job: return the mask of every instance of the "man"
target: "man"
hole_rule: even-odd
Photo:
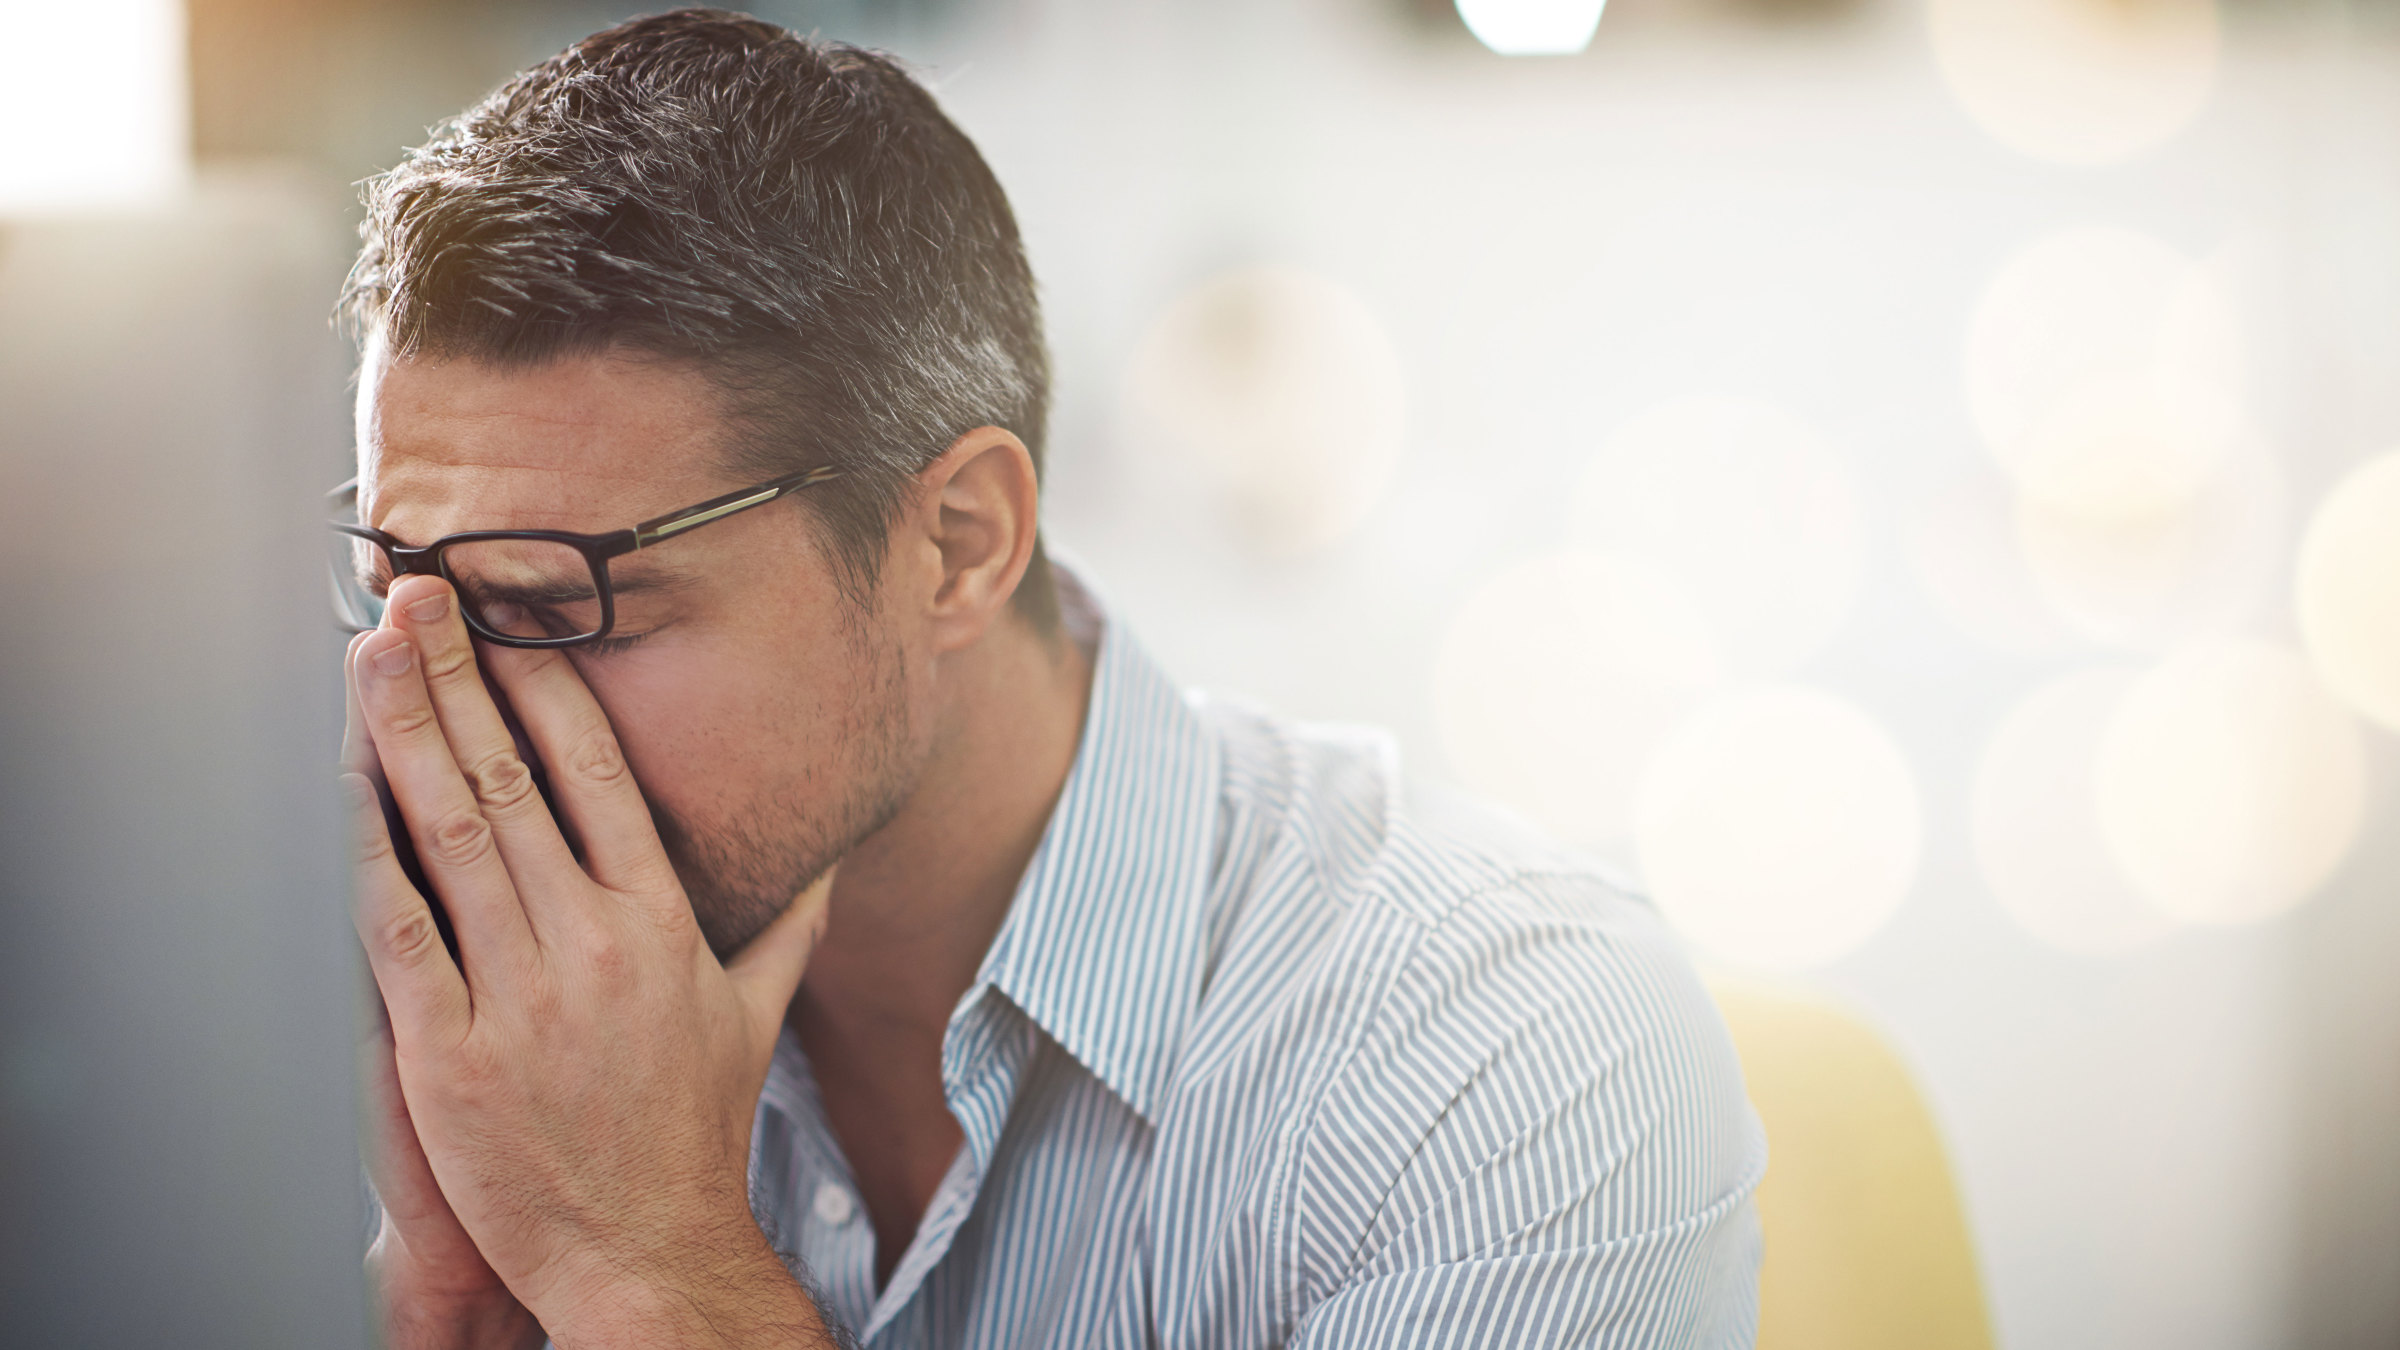
[[[1752,1336],[1762,1142],[1711,1007],[1651,912],[1570,859],[1412,806],[1383,743],[1181,695],[1072,573],[1046,563],[1035,520],[1048,378],[1032,281],[1004,195],[968,140],[888,61],[721,12],[683,11],[604,31],[509,84],[374,183],[349,305],[363,339],[356,512],[342,538],[360,627],[348,664],[359,930],[387,1011],[371,1143],[381,1228],[368,1258],[392,1346],[1269,1346],[1740,1346]],[[376,806],[378,775],[397,807],[430,904]]]

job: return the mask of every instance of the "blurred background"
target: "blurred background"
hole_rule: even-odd
[[[1950,1147],[2001,1344],[2021,1350],[2400,1346],[2400,549],[2400,3],[2370,0],[1154,0],[1150,0],[760,0],[754,13],[912,61],[1012,193],[1045,294],[1058,375],[1047,528],[1178,676],[1303,715],[1391,727],[1414,774],[1489,795],[1564,838],[1634,866],[1707,966],[1836,998],[1882,1027],[1914,1070]],[[34,353],[131,275],[190,297],[144,370],[171,373],[224,348],[250,354],[216,400],[285,410],[259,426],[326,483],[343,474],[343,354],[324,326],[358,219],[352,185],[518,67],[643,6],[577,0],[0,0],[0,325]],[[12,1110],[62,1091],[48,1041],[4,1046]]]

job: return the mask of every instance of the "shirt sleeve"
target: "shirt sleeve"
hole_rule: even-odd
[[[1441,924],[1389,994],[1388,1009],[1331,1096],[1307,1164],[1311,1212],[1357,1219],[1319,1224],[1307,1247],[1339,1253],[1297,1323],[1292,1350],[1390,1350],[1442,1347],[1751,1347],[1755,1338],[1760,1237],[1752,1197],[1765,1165],[1765,1142],[1713,1003],[1648,907],[1594,888],[1530,885]]]

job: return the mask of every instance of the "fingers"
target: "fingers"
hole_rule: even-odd
[[[752,1043],[772,1045],[816,945],[820,941],[829,917],[829,898],[835,870],[829,867],[789,908],[727,962],[726,970],[745,1006],[752,1030],[759,1035]]]
[[[572,664],[556,650],[486,647],[484,658],[549,772],[554,799],[583,848],[585,867],[592,877],[612,890],[685,904],[646,804],[606,715]]]
[[[396,857],[373,786],[362,774],[345,773],[340,780],[349,800],[355,852],[353,918],[383,1001],[394,1037],[413,1043],[446,1044],[464,1031],[470,1010],[465,982],[449,954],[427,902],[409,882]]]
[[[371,1180],[380,1197],[408,1191],[410,1148],[416,1141],[398,1079],[395,1046],[392,1029],[379,1015],[378,1023],[361,1038],[357,1050],[357,1070],[364,1093],[366,1161]]]
[[[532,934],[515,887],[502,858],[495,835],[453,757],[430,699],[416,648],[405,633],[385,628],[369,635],[358,645],[350,668],[374,752],[403,817],[419,863],[451,919],[470,978],[483,980],[482,972],[519,965],[534,952]]]
[[[566,881],[582,882],[582,873],[542,798],[533,771],[521,755],[483,679],[451,585],[438,577],[408,576],[392,586],[389,622],[409,637],[418,651],[424,683],[444,740],[483,817],[490,824],[503,861],[531,914],[537,894],[567,892]]]
[[[381,776],[358,696],[357,684],[351,673],[359,646],[371,634],[362,632],[353,636],[347,646],[344,663],[345,687],[345,727],[342,748],[341,763],[344,770],[367,777],[372,782],[381,782]]]
[[[353,917],[377,985],[376,1026],[371,1038],[380,1048],[381,1062],[388,1068],[394,1034],[391,1009],[396,1004],[406,1012],[412,1037],[444,1033],[465,1009],[464,982],[445,948],[427,902],[408,877],[395,852],[375,784],[381,773],[354,678],[345,678],[346,707],[340,785],[350,806],[353,859]],[[367,635],[354,635],[345,657],[345,673]],[[374,1105],[379,1112],[390,1104],[378,1097]]]

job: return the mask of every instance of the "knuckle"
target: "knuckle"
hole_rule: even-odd
[[[492,829],[481,813],[463,811],[444,817],[428,831],[430,851],[441,863],[457,866],[478,862],[490,851],[492,844]]]
[[[466,774],[475,797],[487,808],[500,811],[514,810],[536,795],[537,789],[530,768],[523,759],[512,751],[499,751],[467,767]]]
[[[354,830],[354,849],[355,861],[361,865],[373,865],[395,856],[386,830],[378,823]]]
[[[578,737],[575,748],[568,758],[567,766],[578,781],[593,787],[612,787],[626,777],[627,767],[623,753],[614,736],[604,728],[595,728]]]
[[[614,987],[627,982],[634,974],[636,963],[633,950],[616,934],[603,933],[595,935],[586,941],[581,955],[587,975],[606,986]]]
[[[444,948],[439,930],[429,910],[420,903],[401,907],[395,912],[386,916],[374,927],[373,938],[380,948],[405,966],[417,964]]]
[[[390,711],[384,718],[384,725],[387,731],[402,737],[415,737],[433,730],[436,726],[436,717],[430,706],[420,701],[412,701]]]
[[[462,676],[474,673],[474,660],[471,646],[464,643],[454,645],[444,642],[424,652],[422,659],[425,678],[430,684],[443,685],[454,683]]]

